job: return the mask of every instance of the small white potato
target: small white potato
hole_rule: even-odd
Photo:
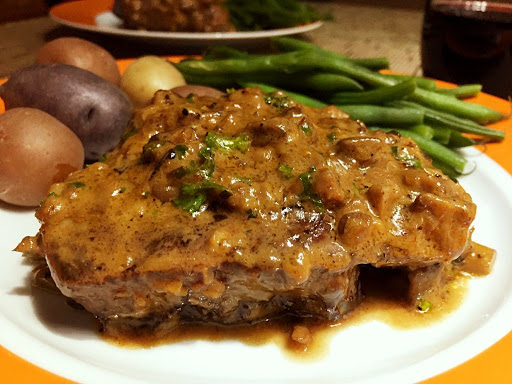
[[[129,97],[135,107],[138,108],[143,107],[150,103],[156,91],[161,90],[169,90],[176,87],[186,85],[185,79],[179,71],[171,64],[165,60],[155,56],[147,56],[139,58],[128,67],[122,76],[120,86]]]

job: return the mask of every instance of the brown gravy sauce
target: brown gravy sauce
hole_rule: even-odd
[[[285,356],[293,360],[304,362],[312,362],[320,360],[329,353],[331,341],[334,335],[346,328],[374,320],[382,322],[395,329],[411,329],[429,326],[444,319],[459,307],[467,290],[468,281],[472,278],[466,274],[461,274],[453,281],[446,285],[444,299],[441,305],[433,306],[427,313],[421,313],[407,302],[404,294],[405,282],[402,276],[390,274],[384,279],[370,274],[370,276],[362,276],[362,286],[363,298],[361,304],[354,310],[336,323],[309,324],[295,319],[284,319],[247,326],[228,327],[202,324],[198,325],[181,325],[170,334],[164,337],[159,337],[126,335],[114,337],[104,333],[100,333],[104,340],[119,347],[133,349],[146,348],[189,341],[237,341],[246,345],[259,346],[270,344],[277,345]],[[310,342],[306,345],[300,344],[291,339],[291,334],[295,325],[305,325],[310,331],[312,337]]]

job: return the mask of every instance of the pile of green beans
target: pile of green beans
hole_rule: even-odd
[[[473,145],[504,140],[505,132],[489,128],[484,125],[498,121],[506,117],[501,113],[477,104],[465,102],[464,99],[476,96],[483,88],[478,84],[470,84],[452,88],[438,88],[434,80],[421,77],[379,73],[390,66],[387,58],[352,58],[325,50],[309,42],[287,37],[278,37],[271,41],[279,52],[272,54],[251,54],[233,48],[219,46],[209,49],[200,60],[186,60],[176,65],[189,84],[207,85],[222,89],[242,87],[260,87],[265,93],[280,90],[296,101],[308,106],[318,108],[334,104],[355,119],[362,121],[371,129],[397,132],[414,140],[423,151],[433,159],[436,166],[452,177],[465,173],[468,163],[456,149]]]

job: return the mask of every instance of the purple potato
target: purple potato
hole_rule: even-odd
[[[39,109],[55,117],[74,132],[79,137],[83,144],[85,152],[85,158],[89,161],[94,161],[117,145],[131,118],[132,110],[132,105],[125,93],[111,83],[92,73],[82,69],[62,64],[38,64],[13,72],[6,83],[0,86],[0,97],[4,100],[6,110],[22,107]]]

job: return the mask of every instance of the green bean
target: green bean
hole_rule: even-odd
[[[416,89],[413,95],[410,96],[410,99],[428,107],[441,111],[449,113],[459,117],[469,119],[482,124],[486,124],[498,121],[504,118],[503,114],[481,105],[464,102],[451,96],[421,89]]]
[[[321,51],[307,50],[293,52],[273,55],[264,55],[252,56],[246,59],[240,58],[217,60],[195,60],[183,61],[175,65],[180,72],[192,75],[232,75],[268,72],[279,72],[290,73],[320,70],[341,74],[366,83],[373,86],[389,86],[396,85],[398,81],[376,72],[354,64],[346,60],[335,57]]]
[[[452,131],[450,137],[449,144],[448,142],[448,147],[457,148],[472,146],[477,144],[479,143],[475,140],[471,138],[464,136],[460,133],[456,131]]]
[[[450,128],[457,131],[474,134],[496,140],[503,140],[505,137],[505,132],[485,127],[471,120],[464,119],[445,113],[408,101],[395,101],[389,103],[389,106],[396,107],[417,109],[423,111],[425,115],[425,123],[432,125],[440,126]]]
[[[446,95],[454,96],[459,99],[470,98],[475,96],[479,94],[482,89],[482,85],[478,84],[470,84],[466,85],[462,85],[455,88],[435,88],[435,92]]]
[[[348,91],[355,91],[364,89],[358,82],[345,76],[331,73],[307,73],[285,74],[273,72],[271,73],[261,73],[233,75],[232,76],[222,75],[217,75],[213,76],[207,75],[192,75],[187,73],[183,73],[185,79],[188,84],[205,85],[221,89],[225,89],[238,86],[240,82],[253,82],[269,84],[279,87],[318,92],[322,93],[327,92],[334,92],[343,90]]]
[[[331,53],[321,50],[310,49],[275,55],[262,55],[244,59],[243,58],[219,60],[185,61],[175,65],[183,73],[203,75],[222,75],[245,74],[260,72],[282,72],[289,73],[309,71],[318,69],[341,74],[377,87],[382,86],[392,86],[401,82],[397,80],[354,64]],[[504,117],[501,113],[477,104],[466,103],[450,96],[417,88],[409,98],[424,105],[481,123],[487,123],[497,121]]]
[[[395,128],[390,128],[383,130],[389,132],[394,131],[399,132],[401,136],[411,138],[423,152],[432,158],[448,165],[460,174],[464,173],[467,162],[462,156],[438,143],[427,139],[415,133],[405,129]]]
[[[398,130],[396,129],[402,129],[410,131],[415,133],[429,140],[433,139],[433,130],[431,127],[421,124],[413,126],[406,127],[394,128],[393,128],[377,126],[368,126],[367,129],[373,131],[382,130],[380,131],[387,132],[393,132]]]
[[[313,108],[321,108],[327,106],[327,104],[317,100],[304,95],[277,88],[264,84],[245,82],[240,85],[246,88],[260,88],[263,92],[268,93],[276,91],[282,91],[288,96],[293,99],[297,102]]]
[[[434,135],[433,139],[437,142],[441,144],[446,145],[449,143],[452,130],[448,128],[442,127],[436,126],[438,127],[433,127],[434,131]]]
[[[421,136],[427,139],[431,140],[434,136],[434,129],[431,127],[426,125],[420,124],[421,125],[417,125],[410,127],[404,128]]]
[[[373,70],[388,69],[389,67],[389,61],[386,57],[368,58],[350,58],[344,55],[325,50],[317,45],[298,39],[287,37],[277,37],[271,39],[272,43],[278,47],[282,51],[288,52],[302,50],[316,50],[340,59],[347,60],[354,64]]]
[[[338,107],[343,111],[347,113],[354,119],[359,120],[368,125],[379,125],[381,124],[385,126],[409,126],[423,123],[423,112],[413,109],[401,109],[370,105],[339,105]]]
[[[458,173],[464,173],[465,167],[467,162],[462,156],[438,143],[434,141],[426,139],[412,132],[405,130],[399,130],[399,132],[402,136],[411,138],[420,148],[424,152],[428,155],[433,158],[441,161],[454,168]]]
[[[406,81],[412,79],[416,80],[416,83],[417,87],[428,90],[435,90],[436,86],[436,81],[431,79],[426,78],[417,76],[402,75],[390,74],[385,74],[385,76],[387,76],[399,81]]]
[[[230,74],[245,74],[257,72],[274,72],[278,71],[290,73],[308,71],[319,69],[336,72],[374,86],[389,86],[396,85],[399,81],[356,65],[342,59],[310,49],[275,55],[268,55],[252,57],[248,59],[234,59],[190,61],[181,62],[176,65],[181,72],[192,74],[208,74],[212,76]],[[452,97],[417,88],[409,98],[415,101],[432,108],[476,121],[480,123],[488,123],[501,120],[504,116],[500,113],[478,104],[466,103]]]
[[[291,73],[319,69],[336,72],[374,86],[389,86],[396,85],[400,81],[353,64],[342,59],[310,49],[283,54],[258,56],[247,59],[236,59],[189,61],[182,62],[176,65],[182,73],[205,75],[245,74],[257,72],[274,72],[278,71]],[[466,103],[452,97],[417,88],[410,97],[413,100],[430,107],[482,123],[497,121],[504,117],[501,113],[477,104]]]
[[[251,82],[260,83],[293,89],[314,91],[323,93],[328,92],[334,92],[342,90],[349,91],[357,91],[365,89],[358,82],[348,77],[342,75],[330,73],[307,73],[296,73],[292,74],[272,73],[252,74],[248,76],[240,76],[236,78],[241,82]]]
[[[350,92],[336,93],[331,97],[330,102],[334,104],[340,104],[344,105],[349,104],[380,104],[394,100],[401,99],[413,93],[416,88],[416,83],[414,79],[412,79],[399,83],[398,84],[390,87],[381,87],[373,90],[360,92]]]
[[[201,60],[183,61],[174,65],[183,73],[194,75],[204,75],[217,76],[234,75],[255,73],[278,72],[288,72],[288,73],[312,70],[317,67],[315,63],[311,61],[309,52],[305,51],[298,51],[289,53],[273,55],[264,55],[252,56],[249,58],[231,58],[219,60]]]
[[[290,87],[301,89],[307,89],[322,92],[352,91],[361,91],[364,89],[362,85],[355,80],[339,74],[329,73],[315,73],[311,74],[305,73],[299,73],[286,76],[281,75],[281,80],[277,80],[276,84],[283,83],[290,84]]]
[[[456,171],[453,167],[437,159],[433,159],[432,161],[432,165],[436,168],[442,171],[446,176],[450,177],[453,181],[457,182],[457,177],[459,177],[460,173]]]

